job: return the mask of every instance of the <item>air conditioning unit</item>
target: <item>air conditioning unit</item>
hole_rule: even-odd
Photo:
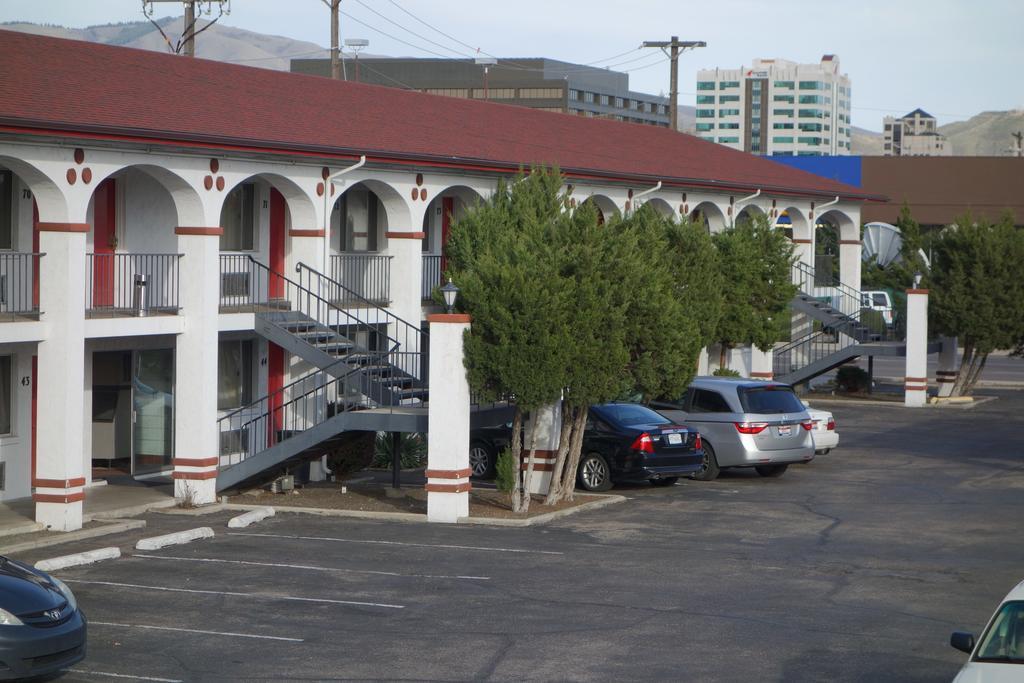
[[[273,481],[270,485],[270,491],[274,493],[287,493],[294,490],[294,475],[285,475]]]
[[[250,292],[250,274],[247,272],[238,272],[234,273],[221,273],[221,297],[247,297]]]

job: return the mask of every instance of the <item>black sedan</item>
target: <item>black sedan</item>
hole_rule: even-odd
[[[78,608],[73,592],[61,581],[18,561],[0,557],[0,681],[48,675],[81,661],[86,656],[86,619]]]
[[[577,478],[578,487],[590,491],[607,491],[613,483],[649,481],[656,485],[671,485],[683,476],[687,476],[699,470],[703,459],[700,435],[687,427],[675,424],[651,409],[632,403],[610,403],[591,406],[586,426]],[[511,425],[505,424],[471,431],[470,462],[474,477],[493,477],[495,457],[510,443]]]

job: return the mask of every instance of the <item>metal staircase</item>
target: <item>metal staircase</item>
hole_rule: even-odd
[[[791,384],[805,382],[862,355],[905,355],[905,343],[893,340],[893,332],[882,321],[862,320],[862,296],[860,292],[838,281],[825,285],[816,281],[814,268],[798,261],[793,267],[793,280],[799,289],[791,302],[792,310],[803,314],[820,324],[820,329],[814,330],[775,350],[773,357],[773,374],[777,380]]]
[[[218,422],[221,438],[221,466],[216,487],[221,490],[286,470],[290,465],[324,455],[340,444],[346,430],[375,431],[426,431],[427,366],[425,349],[426,336],[421,330],[304,264],[297,267],[300,283],[274,271],[249,256],[222,255],[222,283],[222,311],[254,313],[256,333],[312,365],[313,370],[284,387],[222,417]],[[358,309],[341,308],[340,301],[359,303]]]

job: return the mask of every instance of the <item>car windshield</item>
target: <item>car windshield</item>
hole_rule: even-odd
[[[761,387],[741,387],[738,391],[742,407],[746,413],[764,414],[800,413],[806,409],[794,393],[790,387],[781,385],[768,385]]]
[[[610,419],[622,425],[628,426],[642,424],[646,425],[657,424],[669,424],[670,420],[658,413],[644,406],[638,405],[631,405],[616,404],[600,406],[600,410]]]
[[[987,661],[1009,663],[1024,664],[1024,601],[1011,601],[1003,604],[994,618],[988,630],[983,637],[974,660],[983,662]]]
[[[887,296],[883,293],[874,293],[873,296],[873,301],[874,305],[887,306],[888,304]]]

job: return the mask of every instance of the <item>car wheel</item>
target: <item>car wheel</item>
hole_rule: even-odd
[[[710,444],[705,440],[703,444],[704,458],[701,465],[701,469],[692,475],[692,478],[699,481],[712,481],[718,477],[720,470],[714,450]]]
[[[608,491],[612,485],[610,470],[607,460],[601,455],[597,453],[591,453],[583,456],[578,469],[578,483],[585,491]]]
[[[780,464],[778,465],[767,465],[754,467],[755,469],[760,476],[775,478],[779,477],[788,469],[788,464]]]
[[[817,455],[826,455],[831,452],[830,451],[830,450],[831,449],[827,448],[826,449],[816,450],[815,453]]]
[[[473,442],[470,447],[469,458],[469,462],[472,473],[471,476],[475,478],[489,479],[494,477],[495,473],[495,458],[490,448],[485,444],[481,442]]]
[[[667,478],[653,479],[649,481],[654,486],[659,486],[666,487],[674,485],[678,481],[679,477],[665,477]]]

